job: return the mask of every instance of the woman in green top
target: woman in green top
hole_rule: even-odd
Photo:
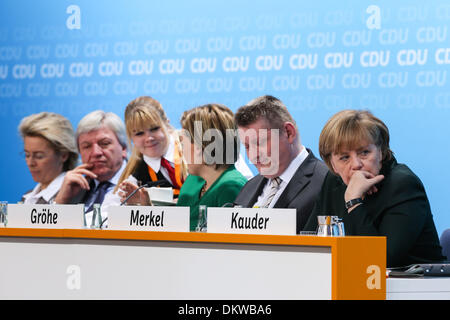
[[[187,162],[189,175],[185,181],[180,191],[177,206],[190,206],[190,230],[194,232],[199,225],[199,206],[204,205],[208,207],[221,207],[226,204],[233,202],[247,180],[234,166],[239,156],[239,142],[232,112],[229,108],[219,104],[207,104],[184,112],[181,119],[182,131],[180,135],[184,156]]]

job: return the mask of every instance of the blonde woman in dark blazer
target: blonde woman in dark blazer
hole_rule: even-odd
[[[319,153],[331,171],[326,177],[314,209],[305,229],[313,231],[317,229],[317,216],[333,214],[343,218],[346,235],[365,236],[385,236],[387,240],[387,267],[396,267],[419,263],[436,262],[444,260],[426,192],[420,179],[405,165],[397,162],[389,146],[389,132],[387,126],[368,111],[344,110],[331,117],[322,130],[319,141]]]

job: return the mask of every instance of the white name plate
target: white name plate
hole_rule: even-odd
[[[8,204],[7,213],[7,227],[18,228],[35,228],[58,229],[84,229],[84,205],[82,204],[71,205],[45,204]]]
[[[208,208],[207,217],[207,233],[228,233],[251,234],[291,235],[296,235],[296,209],[288,209],[250,208]]]
[[[190,207],[160,206],[111,206],[108,210],[108,229],[113,230],[147,231],[158,231],[181,232],[189,232],[190,214]]]

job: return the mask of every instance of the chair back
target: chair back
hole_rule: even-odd
[[[447,261],[450,261],[450,229],[445,229],[441,235],[440,240],[440,244],[442,248],[442,253],[445,257],[446,256]]]

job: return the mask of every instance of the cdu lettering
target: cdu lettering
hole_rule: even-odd
[[[404,87],[407,85],[408,81],[408,72],[383,72],[379,74],[378,79],[378,84],[380,88],[389,88],[400,87]]]
[[[34,64],[18,64],[13,66],[12,71],[12,75],[14,79],[32,79],[35,77],[36,71],[36,65]]]
[[[326,68],[339,68],[343,67],[348,68],[352,66],[353,62],[353,56],[354,56],[353,52],[347,53],[349,52],[342,52],[344,53],[339,52],[331,53],[332,52],[325,54],[324,60],[324,64]]]
[[[330,47],[334,46],[336,39],[336,32],[313,32],[308,35],[307,39],[307,43],[309,48],[315,48]]]
[[[122,74],[123,70],[123,61],[105,61],[100,63],[98,67],[98,71],[99,75],[104,77],[109,76],[119,76]]]
[[[240,57],[225,57],[222,63],[222,69],[226,72],[236,72],[240,71],[245,72],[248,70],[249,64],[249,58],[247,55],[246,57],[242,56]]]
[[[283,64],[283,55],[274,56],[270,56],[269,55],[265,56],[258,56],[255,61],[255,64],[256,70],[261,71],[265,71],[276,70],[278,71],[282,68]]]
[[[215,72],[217,63],[217,58],[195,58],[191,60],[190,67],[192,73],[203,73],[207,72],[210,73]]]
[[[262,91],[265,89],[266,81],[266,77],[244,77],[239,79],[239,89],[242,91],[247,92],[258,91]]]
[[[376,67],[380,66],[384,67],[388,65],[389,63],[390,55],[390,51],[388,50],[386,51],[363,51],[361,54],[360,59],[360,63],[362,67]]]
[[[397,55],[397,63],[401,66],[409,66],[418,64],[419,65],[424,65],[427,61],[428,53],[428,49],[421,49],[413,50],[415,49],[410,49],[408,50],[400,50]]]
[[[78,44],[57,44],[54,50],[54,54],[56,58],[76,58],[78,55],[79,48]]]
[[[93,72],[93,68],[94,64],[93,63],[89,63],[79,62],[80,63],[75,62],[70,64],[69,69],[69,75],[72,77],[88,77],[92,76]]]
[[[289,59],[289,65],[292,70],[314,69],[317,67],[318,54],[316,53],[314,54],[293,54]]]
[[[272,85],[273,89],[276,91],[298,90],[300,90],[300,76],[276,76],[273,78]]]
[[[256,36],[244,36],[240,38],[239,42],[239,46],[241,51],[247,51],[262,50],[266,47],[267,37],[264,35],[261,36],[260,35]]]
[[[161,80],[146,80],[143,85],[143,91],[150,95],[152,94],[156,94],[160,93],[165,94],[168,92],[169,86],[169,80],[165,79]]]
[[[154,61],[152,60],[133,60],[129,62],[128,67],[128,73],[131,75],[148,75],[152,74],[154,66]]]
[[[286,34],[277,34],[273,37],[272,44],[275,49],[298,49],[300,46],[300,41],[301,39],[300,34],[290,34],[292,35]]]
[[[309,75],[306,81],[307,86],[308,90],[313,90],[330,89],[334,88],[335,84],[335,74],[317,74],[313,75]]]
[[[61,78],[64,74],[64,64],[43,64],[40,69],[40,73],[42,78],[46,79],[47,78]]]
[[[418,87],[442,87],[445,85],[446,81],[447,70],[437,70],[435,71],[419,71],[416,76],[416,83]]]
[[[185,60],[183,59],[164,59],[160,61],[159,66],[159,70],[161,74],[172,74],[176,73],[179,74],[183,73],[185,65]]]
[[[213,38],[209,38],[206,43],[206,47],[208,52],[217,52],[228,51],[232,50],[233,44],[233,38],[229,37],[215,37]]]

